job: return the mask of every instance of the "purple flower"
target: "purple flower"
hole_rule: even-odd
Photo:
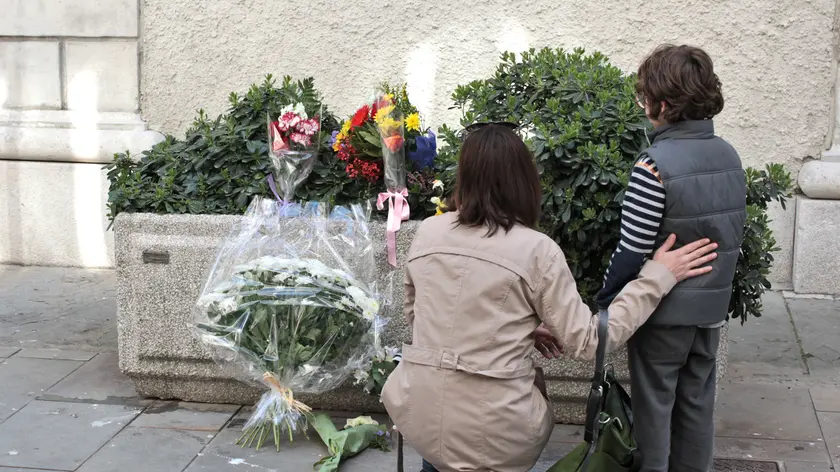
[[[336,138],[339,132],[340,131],[336,130],[332,132],[330,142],[329,140],[329,145],[332,146],[333,146],[336,140]]]
[[[436,135],[429,129],[424,137],[423,135],[417,137],[415,141],[416,145],[416,150],[408,153],[408,158],[413,162],[415,170],[421,170],[432,167],[437,156],[436,145]]]
[[[375,434],[380,437],[385,435],[385,432],[381,430],[377,430]]]

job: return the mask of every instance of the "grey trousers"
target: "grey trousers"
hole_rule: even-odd
[[[720,328],[703,328],[687,326],[661,326],[648,324],[642,327],[628,342],[628,350],[631,381],[632,406],[634,417],[634,433],[642,459],[641,472],[708,472],[712,468],[714,449],[714,410],[716,383],[716,355],[720,338]]]

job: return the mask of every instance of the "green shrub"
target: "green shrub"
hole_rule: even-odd
[[[504,53],[493,77],[457,87],[451,98],[462,113],[462,126],[478,121],[510,121],[520,124],[541,172],[544,196],[541,229],[562,247],[582,297],[590,303],[601,286],[610,257],[620,238],[620,206],[631,170],[641,150],[647,146],[646,130],[649,125],[642,111],[635,103],[635,76],[624,74],[599,53],[587,54],[581,50],[546,49],[525,51],[518,59],[513,53]],[[792,182],[790,176],[780,164],[771,164],[765,172],[746,168],[748,193],[747,202],[748,216],[741,256],[738,262],[730,306],[731,317],[745,321],[748,316],[761,316],[761,296],[771,285],[767,279],[777,247],[768,224],[767,203],[776,200],[783,206]],[[442,156],[455,156],[461,142],[457,133],[445,127],[441,131],[447,146],[440,151]]]
[[[740,256],[737,264],[732,296],[729,309],[731,318],[740,318],[742,325],[749,316],[760,317],[762,308],[761,297],[766,290],[771,288],[771,284],[767,278],[774,260],[772,253],[778,251],[775,239],[769,227],[770,220],[767,214],[768,205],[772,200],[777,202],[786,210],[785,202],[791,195],[792,178],[781,164],[768,164],[765,170],[746,169],[747,192],[747,221]]]
[[[233,93],[229,95],[230,107],[227,113],[212,120],[202,110],[182,140],[171,136],[144,153],[136,163],[128,153],[117,154],[113,163],[107,166],[110,185],[108,201],[109,216],[112,220],[120,212],[219,214],[236,214],[244,212],[254,195],[271,195],[265,177],[271,172],[267,149],[267,113],[275,117],[284,106],[294,103],[302,103],[310,115],[321,112],[324,141],[321,145],[321,156],[311,176],[297,191],[297,197],[303,200],[318,199],[342,204],[355,199],[355,195],[362,193],[361,184],[346,177],[343,165],[334,158],[327,142],[330,132],[338,127],[336,119],[323,104],[311,78],[296,82],[286,76],[278,88],[270,74],[261,84],[252,86],[244,96]]]
[[[504,53],[495,74],[487,80],[478,80],[456,88],[452,98],[462,111],[464,125],[477,121],[512,121],[523,126],[541,172],[544,196],[541,229],[561,245],[583,298],[591,301],[601,286],[612,250],[617,246],[620,236],[620,206],[631,169],[639,153],[647,144],[645,133],[647,122],[643,113],[635,102],[634,77],[625,75],[598,52],[587,56],[581,48],[572,52],[549,48],[523,52],[518,59],[514,53]]]
[[[339,205],[374,199],[385,187],[381,179],[373,183],[347,175],[345,162],[338,160],[329,142],[331,132],[338,130],[339,122],[323,103],[311,77],[299,82],[285,76],[279,88],[270,74],[262,83],[253,85],[243,97],[234,92],[229,95],[230,109],[212,121],[202,110],[182,140],[170,135],[135,161],[128,152],[117,154],[113,162],[106,166],[110,183],[108,202],[109,217],[112,221],[121,212],[143,212],[163,214],[242,214],[254,196],[272,196],[266,180],[271,170],[267,144],[267,114],[276,117],[282,108],[292,103],[302,103],[310,116],[321,110],[323,134],[318,161],[309,177],[296,190],[296,199],[303,201],[323,201]],[[408,185],[412,219],[422,219],[435,213],[436,207],[430,199],[440,193],[433,183],[453,163],[435,160],[433,168],[409,172]],[[388,211],[374,213],[374,217],[384,219]]]

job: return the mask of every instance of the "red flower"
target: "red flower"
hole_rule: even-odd
[[[337,159],[344,161],[349,161],[354,153],[355,153],[355,149],[351,145],[344,143],[342,143],[339,148],[337,155]]]
[[[358,109],[352,118],[351,123],[352,127],[356,127],[360,126],[368,119],[370,112],[370,108],[366,105],[365,105]]]
[[[308,136],[311,136],[318,132],[320,128],[320,124],[315,118],[303,121],[298,125],[297,129]]]
[[[292,133],[290,137],[292,142],[305,146],[311,146],[311,141],[310,137],[305,134],[301,133]]]
[[[394,103],[386,97],[384,97],[379,100],[374,102],[371,108],[371,117],[375,117],[379,109],[386,108]]]
[[[395,152],[400,149],[404,142],[404,137],[397,135],[393,136],[390,136],[383,139],[387,147],[391,152]]]
[[[281,116],[278,122],[278,127],[279,131],[286,132],[300,124],[302,120],[300,116],[292,112],[287,112]]]

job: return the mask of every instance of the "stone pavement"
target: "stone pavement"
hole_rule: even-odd
[[[136,397],[132,383],[119,373],[117,362],[114,275],[112,271],[51,268],[0,267],[0,472],[41,470],[92,472],[173,471],[307,471],[326,451],[319,441],[282,442],[280,454],[267,447],[258,452],[233,445],[248,414],[248,407],[153,401]],[[840,462],[840,300],[785,298],[781,293],[766,295],[764,317],[731,327],[730,372],[721,389],[717,412],[717,455],[722,458],[778,462],[787,472],[830,471]],[[579,427],[559,425],[535,470],[542,471],[583,439]],[[395,454],[369,451],[341,466],[344,472],[395,471]],[[406,461],[408,471],[419,471],[419,457],[409,449]],[[334,413],[338,424],[351,414]]]

